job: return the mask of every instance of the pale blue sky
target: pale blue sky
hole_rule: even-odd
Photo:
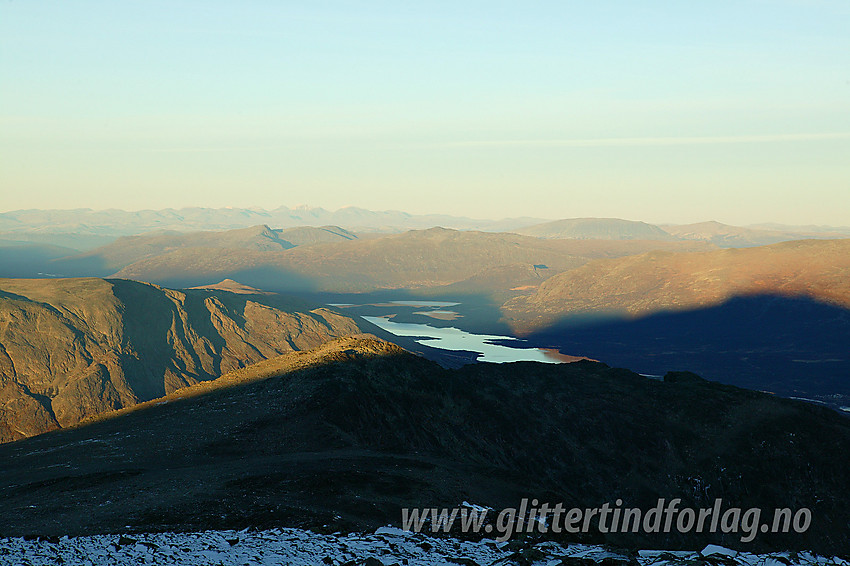
[[[546,217],[613,216],[657,222],[685,222],[714,219],[731,223],[772,222],[850,225],[850,1],[826,0],[461,2],[113,1],[0,0],[0,209],[81,207],[134,209],[191,206],[290,206],[302,203],[333,208],[346,205],[487,217],[530,215]]]

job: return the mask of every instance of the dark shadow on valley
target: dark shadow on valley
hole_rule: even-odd
[[[58,275],[62,272],[63,266],[57,262],[67,255],[68,250],[54,246],[30,244],[23,244],[14,246],[0,246],[0,277],[7,278],[40,278]],[[97,262],[82,266],[79,270],[75,269],[73,273],[86,274],[103,272],[102,268],[98,269]]]
[[[796,396],[819,400],[836,407],[850,403],[850,310],[809,298],[771,295],[759,295],[733,298],[718,306],[686,311],[659,313],[631,320],[600,320],[568,318],[528,336],[529,340],[540,346],[558,348],[562,353],[585,356],[646,374],[660,375],[672,370],[690,370],[708,379],[785,396]]]

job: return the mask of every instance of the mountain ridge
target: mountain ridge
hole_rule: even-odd
[[[700,240],[707,241],[724,248],[753,247],[773,244],[786,241],[806,239],[845,239],[850,235],[850,231],[840,229],[816,230],[811,227],[785,227],[778,226],[774,228],[762,227],[742,227],[729,225],[714,221],[705,222],[683,225],[664,225],[660,227],[677,238],[689,240]]]
[[[650,242],[638,241],[614,242],[583,240],[548,240],[515,234],[455,230],[437,227],[377,237],[301,246],[282,251],[178,249],[136,261],[111,275],[117,277],[151,281],[172,286],[195,286],[229,278],[257,287],[273,290],[292,290],[358,292],[398,288],[422,288],[453,284],[472,278],[484,271],[511,265],[517,266],[517,284],[525,284],[528,268],[543,264],[548,275],[581,265],[593,257],[628,254],[649,249],[705,249],[706,244],[699,242]],[[501,277],[509,289],[513,285],[508,277]]]
[[[282,206],[273,209],[228,207],[220,208],[189,207],[180,209],[171,208],[130,211],[116,209],[96,210],[87,208],[64,210],[46,210],[34,209],[0,212],[0,233],[29,231],[54,232],[73,232],[90,235],[134,235],[155,229],[173,229],[185,231],[209,229],[222,230],[243,228],[259,224],[269,224],[278,228],[320,224],[339,225],[351,230],[392,232],[410,229],[422,229],[440,225],[456,228],[506,230],[536,223],[542,219],[527,217],[497,220],[486,220],[440,214],[413,214],[392,210],[376,211],[350,206],[331,211],[323,208],[303,205],[291,208]]]
[[[549,239],[592,239],[615,240],[671,240],[675,238],[669,233],[655,225],[639,221],[633,221],[614,218],[573,218],[553,221],[523,228],[515,231],[516,233]]]
[[[61,258],[52,262],[51,269],[68,275],[87,276],[105,276],[118,271],[135,262],[182,249],[208,250],[206,253],[215,253],[209,250],[242,250],[261,252],[281,251],[305,245],[358,239],[356,235],[336,226],[306,227],[272,229],[266,223],[244,228],[221,231],[182,232],[170,230],[130,236],[123,236],[110,243],[84,253]]]
[[[96,413],[116,409],[161,396],[186,385],[219,377],[223,372],[289,351],[311,347],[337,336],[362,332],[353,320],[327,309],[279,296],[264,294],[240,294],[219,290],[175,290],[133,281],[86,278],[82,279],[0,280],[0,441],[14,440],[72,424]]]

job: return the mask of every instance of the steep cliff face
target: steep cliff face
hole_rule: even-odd
[[[0,280],[0,441],[8,441],[75,424],[86,417],[162,396],[187,385],[216,378],[226,372],[283,353],[317,346],[332,338],[359,332],[356,322],[326,309],[314,309],[272,294],[239,294],[218,290],[195,290],[177,291],[135,281],[92,279],[66,279],[62,280]]]

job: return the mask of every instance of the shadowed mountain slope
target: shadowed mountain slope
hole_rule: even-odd
[[[134,281],[91,279],[47,280],[22,280],[0,279],[0,441],[9,441],[77,423],[88,416],[162,396],[186,385],[218,377],[224,372],[290,351],[317,346],[330,338],[360,332],[355,321],[330,311],[272,295],[250,295],[210,290],[176,291]]]
[[[285,525],[335,530],[399,524],[401,507],[453,507],[465,500],[498,508],[517,505],[521,496],[591,508],[622,497],[624,505],[651,509],[659,498],[682,497],[682,507],[710,507],[718,496],[727,506],[811,508],[813,525],[805,534],[760,534],[754,543],[740,543],[740,534],[586,535],[583,540],[642,547],[699,547],[710,541],[748,550],[803,548],[827,554],[847,552],[850,472],[842,456],[850,451],[850,420],[819,407],[707,382],[691,374],[670,374],[662,382],[593,362],[556,365],[529,363],[477,364],[449,371],[383,342],[351,337],[305,353],[287,354],[101,422],[0,446],[0,535],[90,533]]]
[[[758,248],[730,249],[699,253],[674,253],[659,251],[624,258],[596,260],[570,271],[552,277],[543,283],[535,293],[510,300],[503,307],[507,319],[518,328],[528,330],[542,328],[565,317],[591,313],[634,316],[667,310],[679,310],[719,304],[734,296],[760,294],[776,294],[788,296],[805,296],[850,308],[850,240],[806,240],[787,242]]]
[[[850,405],[850,359],[847,345],[850,341],[850,240],[802,240],[752,248],[676,254],[656,252],[625,258],[595,261],[544,281],[535,293],[509,300],[502,308],[507,323],[537,344],[631,368],[643,373],[660,374],[671,369],[688,369],[726,383],[821,401],[837,408]]]
[[[38,277],[40,272],[42,277],[52,264],[53,260],[71,255],[79,254],[78,250],[60,246],[35,242],[8,240],[0,240],[0,277]]]
[[[337,226],[322,226],[318,227],[308,226],[299,226],[274,230],[279,234],[279,237],[289,242],[294,246],[304,246],[323,243],[331,243],[359,239],[355,234]]]
[[[0,232],[0,239],[6,241],[23,242],[48,246],[56,246],[69,249],[73,252],[66,255],[88,251],[105,245],[115,240],[117,236],[103,236],[73,233],[66,233],[53,231],[46,228],[12,232]]]
[[[804,297],[787,297],[771,295],[751,295],[731,299],[721,304],[703,308],[656,313],[635,318],[589,321],[567,319],[526,336],[534,343],[566,352],[580,352],[586,356],[647,374],[662,375],[668,370],[688,368],[707,378],[738,386],[767,391],[788,397],[798,397],[818,401],[839,410],[850,406],[850,310]]]

